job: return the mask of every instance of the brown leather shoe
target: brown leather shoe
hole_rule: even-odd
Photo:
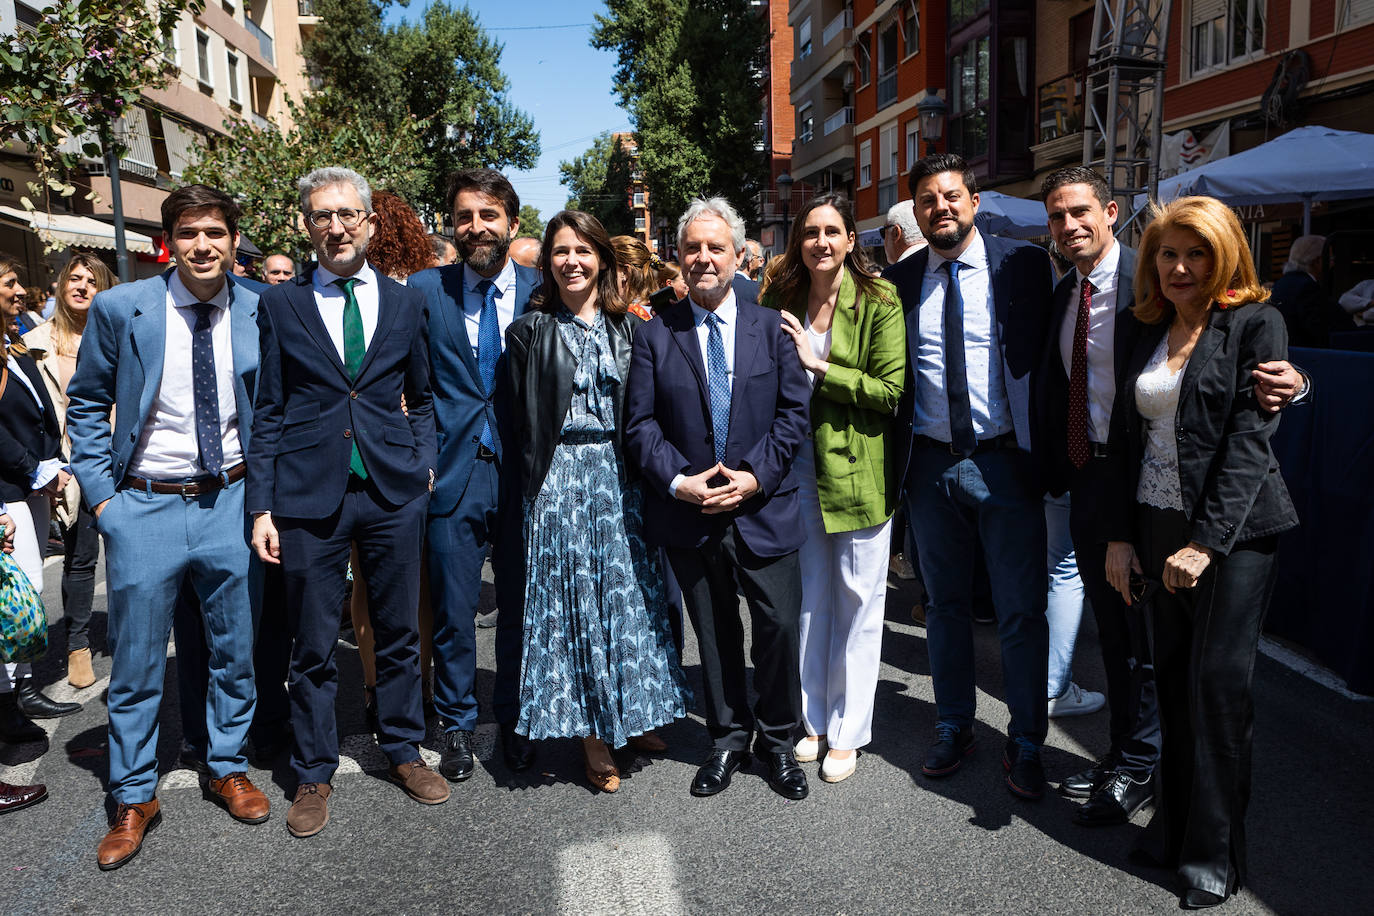
[[[300,838],[312,836],[320,832],[329,820],[327,800],[332,793],[332,787],[326,783],[303,783],[298,788],[292,804],[287,813],[286,820],[289,832],[294,836]]]
[[[392,766],[389,775],[391,780],[401,786],[408,796],[420,803],[430,805],[442,804],[450,798],[450,789],[445,779],[427,766],[423,759],[417,758],[411,762]]]
[[[218,779],[211,778],[208,784],[210,792],[223,803],[232,817],[243,823],[254,824],[265,822],[270,816],[270,802],[264,793],[253,785],[244,772],[235,772]]]
[[[89,647],[68,652],[68,683],[79,690],[92,686],[96,680],[92,666],[92,657]]]
[[[655,754],[665,752],[667,748],[666,742],[654,732],[650,731],[640,735],[630,737],[627,742],[629,747],[638,752]]]
[[[0,781],[0,815],[36,804],[44,800],[49,796],[46,788],[43,784],[27,785],[17,785]]]
[[[98,845],[97,854],[98,865],[101,870],[112,870],[120,867],[137,855],[141,848],[145,834],[159,825],[161,820],[159,801],[155,798],[145,803],[119,805],[111,828]]]

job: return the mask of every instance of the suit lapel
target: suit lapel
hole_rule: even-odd
[[[245,294],[242,287],[230,280],[229,293],[229,314],[231,325],[231,340],[235,393],[240,433],[246,437],[251,433],[251,423],[253,411],[253,398],[248,386],[248,379],[255,375],[258,365],[259,339],[257,321],[257,298]]]
[[[467,331],[464,304],[465,291],[463,282],[466,267],[458,264],[454,270],[441,271],[441,286],[447,298],[452,304],[453,308],[442,308],[445,329],[468,372],[474,386],[479,392],[484,391],[480,376],[480,371],[475,358],[471,341]]]
[[[395,323],[398,308],[396,282],[374,271],[378,286],[378,312],[377,323],[357,374],[357,378],[361,379],[366,373],[386,337],[391,331]]]
[[[1186,365],[1179,393],[1179,401],[1181,405],[1196,386],[1199,375],[1226,336],[1229,326],[1229,314],[1213,307],[1208,317],[1208,324],[1200,336]]]
[[[347,371],[320,314],[314,297],[313,284],[313,273],[299,280],[288,292],[288,301],[307,332],[324,353],[326,357],[345,379],[350,381]]]
[[[675,305],[672,310],[664,315],[665,322],[671,331],[673,340],[679,348],[686,362],[697,379],[703,403],[710,405],[709,388],[705,372],[703,356],[697,335],[694,314],[688,299],[684,299]]]
[[[737,414],[738,400],[743,397],[745,387],[744,382],[752,373],[753,363],[757,355],[761,352],[762,344],[759,322],[753,310],[746,311],[737,304],[734,369],[731,397],[731,417]]]
[[[1114,351],[1114,363],[1118,387],[1125,382],[1126,368],[1135,338],[1139,332],[1139,323],[1131,312],[1134,305],[1133,287],[1136,263],[1136,252],[1122,244],[1119,259],[1117,281]]]
[[[997,326],[997,334],[1004,354],[1006,347],[1005,333],[1007,312],[1013,291],[1007,287],[1011,279],[1002,270],[1004,252],[995,236],[983,236],[990,277],[990,283]]]
[[[173,271],[162,274],[162,284],[149,284],[149,294],[136,305],[131,322],[131,332],[133,347],[142,370],[143,377],[138,409],[139,425],[147,418],[160,385],[162,375],[166,341],[167,283]]]

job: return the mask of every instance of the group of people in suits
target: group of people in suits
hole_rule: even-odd
[[[665,561],[696,632],[711,752],[690,782],[693,795],[717,795],[757,755],[775,792],[794,800],[809,794],[802,763],[820,759],[823,781],[848,779],[871,738],[892,517],[904,507],[929,597],[925,620],[938,723],[921,771],[931,779],[952,776],[977,746],[972,605],[975,556],[982,553],[990,578],[1010,721],[1002,756],[1008,790],[1026,800],[1043,795],[1047,665],[1045,492],[1071,494],[1072,541],[1100,634],[1111,714],[1108,754],[1059,788],[1086,801],[1074,817],[1087,826],[1121,823],[1155,800],[1147,853],[1184,876],[1184,906],[1219,904],[1244,881],[1244,805],[1249,793],[1250,671],[1280,531],[1296,523],[1267,443],[1281,409],[1309,383],[1287,361],[1283,324],[1265,304],[1235,215],[1209,198],[1187,198],[1163,208],[1136,254],[1113,238],[1116,207],[1100,174],[1079,167],[1050,174],[1042,189],[1053,240],[1075,267],[1056,283],[1044,249],[979,233],[977,179],[960,157],[941,153],[915,163],[908,184],[926,247],[877,274],[857,244],[852,208],[841,194],[821,194],[801,209],[760,293],[737,276],[745,224],[725,199],[696,199],[677,223],[685,295],[645,322],[619,294],[614,247],[593,216],[566,210],[548,222],[536,271],[510,260],[520,201],[507,179],[485,168],[455,174],[446,200],[461,261],[393,281],[367,263],[376,217],[367,180],[347,168],[321,168],[299,180],[301,215],[319,264],[310,272],[259,293],[231,276],[239,207],[220,191],[196,184],[172,192],[162,210],[173,270],[96,295],[67,394],[72,466],[106,549],[110,604],[110,791],[118,807],[97,856],[104,870],[127,863],[159,820],[155,750],[167,635],[185,582],[204,622],[208,790],[241,822],[265,822],[271,803],[248,778],[243,746],[255,714],[254,641],[262,618],[264,570],[280,570],[295,793],[285,821],[298,838],[324,830],[337,757],[335,643],[350,551],[355,546],[375,636],[377,733],[394,781],[416,802],[439,805],[474,769],[476,609],[482,563],[491,553],[499,607],[493,710],[510,770],[529,767],[538,738],[582,737],[588,781],[606,793],[620,786],[614,749],[663,750],[655,729],[684,716],[691,701],[670,621]],[[435,707],[444,726],[437,773],[425,765],[416,608],[425,556],[434,618]],[[749,609],[755,702],[750,703],[740,595]]]

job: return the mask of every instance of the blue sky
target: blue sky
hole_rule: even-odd
[[[568,196],[558,177],[558,163],[581,154],[601,131],[629,130],[629,120],[611,92],[615,58],[611,52],[593,50],[588,42],[595,15],[604,11],[604,3],[587,0],[476,0],[468,4],[486,30],[505,46],[500,65],[510,81],[509,101],[531,116],[541,136],[541,157],[534,170],[507,173],[523,202],[537,207],[545,220],[562,208]],[[387,11],[387,21],[417,21],[430,0],[413,0],[408,8],[393,6]],[[452,6],[461,6],[460,0],[449,0]]]

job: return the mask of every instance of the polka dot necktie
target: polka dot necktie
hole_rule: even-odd
[[[192,363],[194,408],[199,460],[201,466],[207,475],[215,476],[220,473],[223,461],[220,418],[211,325],[211,316],[215,308],[213,304],[201,302],[192,306],[197,318],[192,333]]]
[[[714,451],[717,462],[724,462],[727,442],[730,414],[730,386],[722,332],[719,328],[723,321],[713,312],[707,314],[705,319],[708,329],[707,361],[708,383],[713,430]]]
[[[945,377],[952,450],[963,457],[975,454],[977,442],[972,422],[964,342],[963,301],[958,275],[962,262],[951,260],[944,265],[949,275],[949,283],[944,303],[943,326],[945,357]]]
[[[1084,277],[1081,284],[1080,298],[1072,346],[1069,392],[1067,452],[1074,468],[1083,468],[1089,457],[1087,384],[1087,345],[1091,305],[1092,288],[1089,279]]]

